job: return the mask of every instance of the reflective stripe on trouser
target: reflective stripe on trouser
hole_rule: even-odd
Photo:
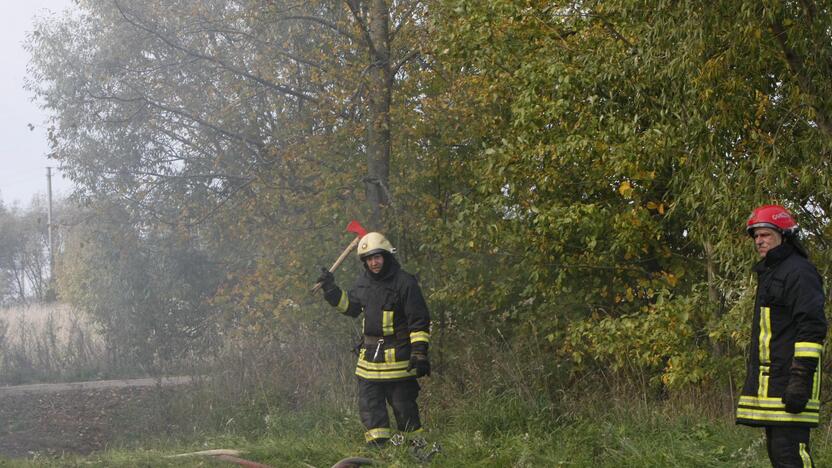
[[[358,388],[359,410],[361,421],[367,429],[375,435],[384,435],[379,429],[388,429],[387,436],[381,437],[367,438],[368,442],[382,438],[389,438],[389,428],[390,424],[387,406],[388,402],[393,409],[398,430],[405,432],[415,431],[421,428],[421,424],[416,401],[419,391],[419,385],[415,379],[390,382],[381,382],[358,379]]]
[[[773,467],[797,467],[810,468],[814,466],[810,455],[809,440],[809,433],[810,429],[805,427],[777,426],[769,426],[765,428],[766,440],[766,445],[770,461]]]
[[[383,428],[376,428],[370,429],[365,432],[365,439],[368,443],[380,440],[390,439],[392,435],[390,428],[385,427]]]

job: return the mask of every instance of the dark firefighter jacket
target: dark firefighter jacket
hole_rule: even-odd
[[[340,291],[326,294],[326,299],[342,313],[354,317],[364,312],[363,329],[364,341],[359,350],[358,362],[355,374],[362,379],[374,381],[391,381],[415,378],[416,370],[407,370],[412,350],[427,355],[430,338],[429,330],[430,324],[429,312],[416,278],[403,270],[392,255],[385,254],[384,269],[376,276],[366,269],[353,288],[347,292]]]
[[[828,324],[824,316],[824,296],[821,278],[814,266],[789,243],[784,243],[770,251],[754,268],[758,278],[757,290],[753,316],[751,340],[747,365],[747,375],[737,410],[737,423],[752,426],[797,426],[814,427],[818,425],[819,419],[821,368],[821,355]],[[781,399],[790,376],[790,369],[793,359],[798,359],[815,369],[811,394],[805,410],[798,414],[787,413]]]

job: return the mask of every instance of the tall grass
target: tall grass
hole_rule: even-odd
[[[510,392],[500,394],[486,393],[475,399],[455,399],[442,414],[434,412],[425,435],[428,444],[438,443],[442,450],[429,462],[430,466],[525,467],[562,466],[583,467],[768,467],[760,431],[737,427],[723,418],[714,419],[703,415],[692,407],[677,408],[668,402],[648,406],[625,398],[611,398],[603,393],[569,397],[542,408],[537,402],[529,402]],[[165,459],[171,454],[216,448],[232,448],[246,451],[247,458],[276,466],[330,466],[337,460],[350,456],[367,456],[390,466],[425,466],[406,445],[375,450],[364,447],[361,426],[353,409],[321,401],[299,408],[287,408],[278,403],[260,417],[262,426],[256,433],[228,430],[197,434],[192,439],[160,438],[139,448],[127,446],[85,458],[69,457],[59,460],[40,460],[38,466],[214,466],[201,459]],[[828,459],[826,446],[818,456],[816,446],[816,460],[821,467]],[[429,385],[443,386],[442,378]],[[432,406],[436,401],[424,400],[423,405]]]
[[[441,444],[441,452],[429,463],[433,466],[537,467],[546,466],[634,467],[639,466],[720,467],[768,467],[761,430],[733,425],[733,397],[730,382],[672,391],[652,387],[646,378],[625,378],[600,369],[574,374],[550,352],[545,344],[473,336],[441,344],[444,358],[435,360],[434,376],[423,380],[420,401],[427,442]],[[247,457],[276,466],[330,466],[340,458],[362,454],[394,466],[420,466],[420,462],[406,445],[378,450],[365,449],[357,409],[351,340],[340,322],[323,320],[310,327],[308,319],[282,324],[270,335],[241,332],[227,335],[221,349],[217,349],[206,372],[212,376],[187,392],[164,392],[123,417],[153,430],[128,432],[123,439],[111,441],[112,450],[84,458],[66,455],[58,459],[39,459],[28,463],[34,466],[212,466],[207,460],[166,459],[169,454],[216,448],[246,449]],[[66,376],[68,367],[95,369],[102,349],[80,344],[82,335],[70,325],[58,325],[46,315],[36,333],[29,322],[12,321],[2,341],[2,377],[12,369],[28,370],[48,363],[49,372]],[[826,424],[813,432],[814,457],[819,466],[832,464],[832,429]],[[14,340],[6,338],[13,329],[19,330]],[[27,358],[11,359],[15,352]]]
[[[103,338],[83,315],[66,305],[54,303],[45,305],[37,304],[0,309],[0,384],[10,385],[39,382],[49,382],[93,378],[106,372],[106,352]]]

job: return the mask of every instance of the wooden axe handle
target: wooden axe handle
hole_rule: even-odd
[[[340,266],[353,249],[355,249],[360,239],[361,238],[357,236],[342,253],[329,269],[329,272],[332,273]],[[316,293],[322,286],[321,282],[315,284],[310,293]]]

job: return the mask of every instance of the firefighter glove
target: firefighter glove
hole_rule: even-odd
[[[335,287],[335,280],[334,275],[330,271],[323,267],[321,267],[322,274],[317,278],[316,282],[321,284],[322,290],[325,292],[330,290]]]
[[[805,408],[808,402],[811,393],[813,380],[813,370],[797,361],[794,361],[791,367],[789,380],[782,398],[786,411],[794,414],[802,412]]]
[[[323,290],[325,299],[332,307],[337,306],[340,301],[342,293],[340,289],[335,283],[335,279],[333,274],[325,268],[321,267],[322,272],[316,281],[316,282],[321,284],[321,289]]]
[[[407,370],[415,369],[417,378],[425,376],[430,376],[431,372],[429,359],[426,354],[416,353],[411,353],[411,354]]]

